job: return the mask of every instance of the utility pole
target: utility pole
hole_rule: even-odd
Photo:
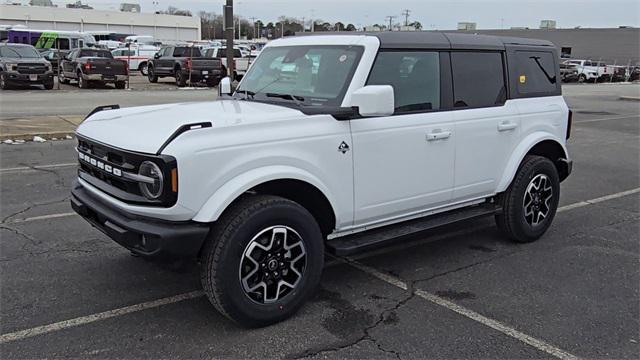
[[[411,12],[412,11],[408,9],[404,9],[406,10],[403,10],[402,14],[405,18],[404,26],[408,26],[409,22],[408,21],[409,16]]]
[[[303,15],[302,20],[302,32],[305,32],[305,26],[306,28],[305,22],[305,18]]]
[[[251,17],[250,19],[252,20],[253,28],[253,37],[255,40],[256,36],[256,22],[255,24],[256,17]]]
[[[389,30],[387,31],[392,31],[392,25],[393,19],[394,19],[398,16],[389,15],[391,16],[386,16],[386,18],[389,22]]]
[[[224,21],[224,27],[226,42],[226,49],[227,67],[228,75],[232,76],[234,72],[233,43],[234,45],[234,27],[233,4],[233,0],[226,0],[226,4],[224,7],[223,17]]]

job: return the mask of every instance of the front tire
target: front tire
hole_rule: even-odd
[[[6,79],[6,75],[5,73],[1,73],[0,76],[0,89],[5,90],[10,89],[10,87],[7,80]]]
[[[536,241],[548,230],[556,214],[560,192],[560,183],[557,169],[550,159],[540,156],[527,156],[523,161],[512,183],[506,191],[500,195],[498,201],[502,207],[502,212],[496,216],[496,222],[499,228],[507,237],[516,242],[524,243]]]
[[[126,82],[124,81],[119,81],[115,82],[115,88],[118,89],[125,89],[126,85]]]
[[[151,66],[149,66],[147,71],[148,73],[147,77],[151,84],[152,83],[157,83],[158,81],[158,77],[155,72],[154,68]]]
[[[303,304],[318,286],[323,267],[324,253],[322,234],[316,221],[308,211],[297,203],[280,197],[264,195],[249,195],[230,207],[213,227],[210,237],[202,251],[201,280],[206,295],[215,308],[227,317],[246,327],[260,327],[281,321],[293,315]]]

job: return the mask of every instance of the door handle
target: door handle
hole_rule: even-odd
[[[434,141],[446,139],[450,137],[452,133],[450,132],[452,131],[434,131],[432,132],[427,134],[426,136],[426,140],[429,141]]]
[[[517,128],[518,124],[510,121],[505,121],[498,124],[498,131],[508,131],[513,130]]]

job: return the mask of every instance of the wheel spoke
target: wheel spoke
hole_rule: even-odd
[[[306,264],[306,251],[303,240],[296,231],[286,226],[274,226],[261,231],[247,244],[240,263],[240,281],[245,294],[253,301],[264,304],[276,302],[294,290],[302,278]]]
[[[537,226],[548,217],[551,207],[551,200],[553,197],[553,187],[551,182],[547,175],[543,174],[537,174],[529,183],[525,191],[523,202],[523,214],[526,222],[531,226]]]

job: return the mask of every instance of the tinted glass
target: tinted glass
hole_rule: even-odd
[[[200,57],[202,56],[200,51],[198,48],[190,47],[176,47],[173,53],[173,57]]]
[[[390,85],[394,88],[395,108],[396,113],[415,111],[435,110],[440,108],[440,64],[438,52],[380,52],[371,71],[367,85]]]
[[[80,57],[88,57],[107,58],[113,58],[112,54],[109,51],[105,50],[82,50],[80,54]]]
[[[454,107],[485,107],[499,105],[504,103],[506,99],[506,90],[504,78],[503,62],[501,53],[493,52],[452,52],[451,55],[453,80],[454,86]]]
[[[248,91],[255,93],[255,99],[274,101],[281,101],[282,96],[276,97],[275,94],[291,96],[295,96],[297,101],[310,106],[339,106],[341,103],[363,49],[358,46],[291,46],[281,47],[277,46],[265,49],[253,64],[245,76],[236,92]]]
[[[518,92],[522,94],[537,93],[554,93],[557,89],[557,82],[558,80],[556,76],[554,56],[550,52],[516,51],[516,71]]]

